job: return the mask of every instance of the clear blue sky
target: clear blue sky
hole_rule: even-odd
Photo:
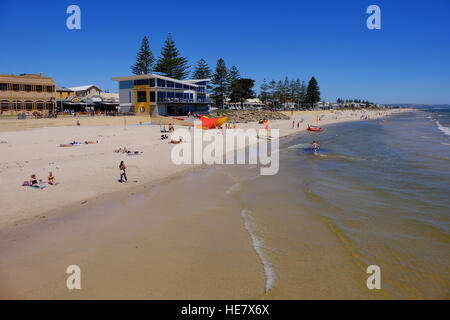
[[[193,65],[203,56],[212,68],[221,56],[229,66],[237,64],[242,76],[256,79],[258,88],[264,77],[269,79],[299,78],[307,81],[314,75],[320,84],[322,99],[334,101],[338,98],[360,98],[382,103],[419,103],[450,104],[450,0],[417,1],[413,0],[365,1],[280,0],[274,1],[235,0],[107,1],[90,0],[26,1],[0,0],[0,74],[43,73],[54,78],[58,85],[69,86],[96,84],[103,89],[117,91],[117,84],[110,77],[129,75],[143,36],[148,35],[153,55],[158,56],[167,34],[171,32],[179,50]],[[81,30],[67,30],[66,25],[66,9],[71,3],[81,7]],[[369,30],[366,26],[366,7],[376,3],[381,9],[381,30]]]

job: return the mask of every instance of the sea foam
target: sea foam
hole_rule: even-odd
[[[439,131],[440,130],[447,135],[450,136],[450,128],[443,126],[438,122],[440,121],[436,121],[436,123],[438,127]]]
[[[271,265],[263,251],[264,244],[262,240],[255,235],[253,229],[252,218],[249,214],[249,211],[245,209],[241,210],[241,215],[244,220],[244,224],[252,239],[253,245],[264,267],[264,272],[266,277],[265,292],[269,291],[273,285],[275,278],[275,274],[273,269]]]

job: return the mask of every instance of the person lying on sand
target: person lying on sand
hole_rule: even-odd
[[[182,142],[182,139],[181,136],[179,140],[173,140],[172,138],[171,143],[174,144],[178,144]]]
[[[48,184],[52,185],[56,185],[56,181],[54,176],[52,172],[53,171],[50,171],[48,177]]]
[[[114,152],[119,153],[127,153],[128,151],[125,146],[123,149],[122,147],[116,150],[114,150]]]
[[[163,134],[162,136],[161,134],[161,140],[163,140],[168,139],[168,135],[167,134]]]
[[[85,144],[97,144],[98,143],[98,139],[97,141],[93,142],[95,141],[85,141]]]

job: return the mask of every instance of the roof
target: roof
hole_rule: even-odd
[[[75,87],[70,87],[69,89],[73,90],[74,91],[85,91],[91,88],[91,87],[95,87],[96,88],[100,90],[98,91],[103,91],[100,88],[92,84],[90,85],[81,86]]]
[[[171,81],[184,84],[188,84],[194,86],[198,86],[194,83],[196,82],[205,81],[210,81],[210,79],[189,80],[181,80],[168,77],[156,74],[151,73],[149,74],[136,75],[120,77],[115,77],[111,78],[112,80],[117,81],[138,80],[144,79],[157,78]]]
[[[194,84],[198,82],[208,82],[212,80],[210,79],[191,79],[187,80],[183,80],[188,83],[192,83]]]
[[[72,92],[75,91],[69,88],[56,86],[56,91],[68,91]]]

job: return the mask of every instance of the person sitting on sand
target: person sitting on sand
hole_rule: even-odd
[[[178,144],[182,142],[182,139],[181,136],[179,140],[173,140],[172,138],[171,143],[174,144]]]
[[[319,147],[320,147],[316,141],[313,141],[312,145],[312,149],[315,151],[319,149]]]
[[[38,187],[40,186],[38,182],[37,178],[35,174],[33,174],[32,176],[31,174],[30,185],[33,186],[38,186]]]
[[[48,177],[48,183],[51,185],[56,185],[56,181],[54,176],[52,172],[53,171],[50,171]]]

